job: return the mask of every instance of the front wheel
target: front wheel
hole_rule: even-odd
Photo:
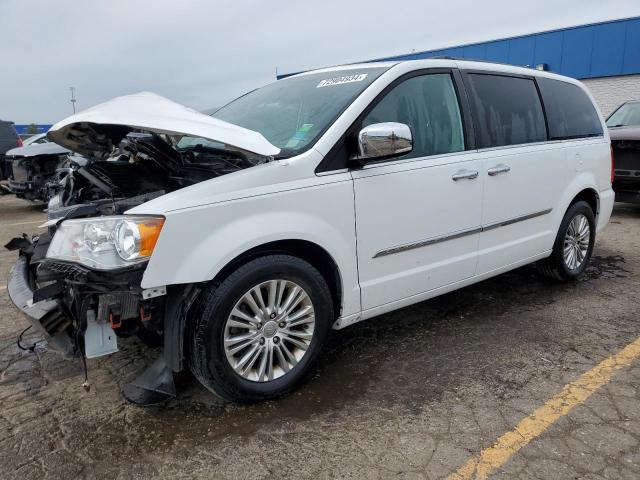
[[[585,269],[591,258],[595,241],[595,217],[590,205],[582,200],[570,206],[562,221],[556,238],[551,256],[538,263],[538,269],[543,276],[558,281],[568,281],[576,279]]]
[[[270,399],[288,392],[300,382],[312,367],[319,354],[333,322],[333,303],[329,289],[322,275],[308,262],[289,255],[270,255],[247,262],[218,285],[212,285],[204,292],[190,329],[190,368],[204,386],[226,399],[239,402],[253,402]]]

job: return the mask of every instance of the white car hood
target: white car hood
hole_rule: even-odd
[[[118,97],[73,115],[53,125],[47,135],[52,141],[69,149],[82,154],[95,152],[105,147],[104,133],[114,127],[127,127],[157,133],[186,135],[208,139],[263,156],[273,156],[279,153],[280,149],[270,143],[262,134],[203,114],[158,95],[148,92],[140,93]]]
[[[6,152],[5,156],[26,157],[31,157],[41,155],[63,155],[69,153],[69,150],[54,143],[48,142],[49,143],[31,144],[26,146],[15,148]]]

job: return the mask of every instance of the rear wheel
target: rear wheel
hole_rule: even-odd
[[[331,294],[323,277],[314,267],[299,258],[287,255],[271,255],[253,260],[242,266],[219,284],[209,287],[204,293],[190,330],[190,369],[204,386],[226,399],[241,402],[253,402],[273,398],[289,391],[299,383],[313,366],[328,334],[333,318]]]
[[[556,238],[551,256],[542,261],[538,262],[538,269],[543,276],[558,281],[568,281],[576,279],[585,269],[589,262],[592,255],[595,239],[595,220],[594,213],[589,204],[583,201],[579,201],[572,205],[567,211],[562,221]]]

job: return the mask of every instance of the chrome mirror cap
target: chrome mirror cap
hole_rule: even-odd
[[[369,125],[361,129],[358,136],[358,160],[374,159],[400,155],[411,151],[413,147],[412,135],[409,126],[405,124],[393,122],[383,122]]]

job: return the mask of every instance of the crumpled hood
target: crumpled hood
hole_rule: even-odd
[[[608,128],[609,134],[611,140],[640,140],[640,126],[630,126],[628,127],[612,127]]]
[[[15,148],[6,152],[6,156],[23,157],[32,157],[40,155],[62,155],[70,153],[70,150],[54,143],[43,143],[41,144],[33,144],[22,147]]]
[[[81,154],[89,155],[110,150],[122,138],[133,129],[173,135],[186,135],[203,138],[221,143],[263,156],[273,156],[279,153],[280,149],[273,145],[261,134],[203,114],[158,95],[148,92],[140,93],[118,97],[90,108],[67,118],[53,125],[46,136],[54,142]]]

